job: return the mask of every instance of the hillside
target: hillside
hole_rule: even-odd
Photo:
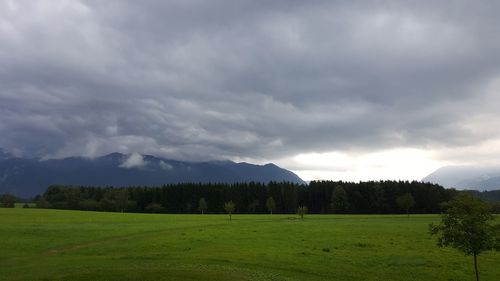
[[[96,186],[159,186],[166,184],[188,182],[197,182],[204,183],[213,182],[224,183],[247,182],[252,181],[256,182],[285,181],[296,183],[304,183],[299,177],[290,171],[281,168],[273,164],[257,165],[227,161],[193,162],[176,161],[149,155],[112,153],[98,158],[92,158],[72,157],[61,159],[44,160],[13,157],[3,153],[0,159],[0,193],[9,192],[21,197],[33,196],[44,192],[47,186],[54,184]]]
[[[500,189],[500,167],[496,166],[487,166],[483,167],[479,166],[445,166],[435,171],[422,179],[425,182],[431,182],[439,184],[449,188],[480,190],[491,190]]]

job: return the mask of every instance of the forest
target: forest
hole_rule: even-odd
[[[45,208],[129,212],[182,213],[224,213],[224,203],[231,201],[235,203],[235,213],[255,214],[266,213],[274,213],[289,214],[296,213],[299,207],[307,207],[308,213],[321,214],[331,213],[360,214],[434,213],[441,213],[441,203],[450,200],[459,192],[453,189],[446,189],[439,185],[414,181],[371,181],[358,183],[337,181],[311,181],[308,186],[285,182],[270,182],[266,184],[256,182],[228,184],[198,184],[192,183],[165,185],[161,187],[130,187],[124,188],[102,187],[68,186],[54,185],[49,187],[44,194],[35,198],[38,207]]]

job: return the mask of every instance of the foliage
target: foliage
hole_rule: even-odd
[[[155,213],[160,213],[164,211],[164,207],[157,203],[151,203],[145,208],[148,212]]]
[[[412,209],[412,213],[438,213],[442,210],[440,203],[451,200],[458,191],[445,189],[440,186],[428,183],[400,181],[363,182],[357,183],[326,181],[313,181],[308,186],[282,182],[271,182],[267,184],[255,183],[215,184],[188,183],[169,185],[158,187],[130,187],[126,188],[96,187],[50,186],[38,200],[47,208],[110,211],[149,212],[146,208],[149,204],[154,202],[163,206],[163,212],[172,213],[190,213],[193,205],[199,207],[199,199],[204,198],[208,208],[202,212],[216,214],[225,212],[223,208],[224,202],[231,200],[238,206],[238,212],[245,213],[271,213],[295,214],[299,206],[308,206],[309,213],[317,214],[330,212],[358,214],[399,213],[401,209],[397,204],[396,198],[407,193],[411,194],[415,199],[415,205]],[[126,190],[128,194],[128,200],[125,208],[124,200],[120,200],[115,190]],[[271,196],[274,204],[266,204]]]
[[[202,214],[204,214],[204,213],[208,208],[207,203],[204,197],[203,197],[201,198],[200,199],[198,205],[198,210],[201,211]]]
[[[235,210],[235,205],[233,201],[229,201],[224,204],[224,209],[229,215],[231,221],[232,219],[232,215]]]
[[[441,223],[437,225],[430,224],[430,234],[439,236],[437,242],[440,247],[450,246],[459,250],[467,255],[473,255],[477,281],[478,279],[477,260],[477,256],[485,251],[494,250],[500,250],[500,225],[494,225],[493,222],[495,218],[491,213],[489,206],[478,199],[474,198],[467,194],[461,194],[452,201],[445,204],[445,208],[446,212],[442,215]]]
[[[344,213],[348,210],[349,206],[349,202],[347,194],[345,190],[341,185],[337,185],[334,189],[331,198],[331,207],[334,213]]]
[[[85,199],[81,201],[80,200],[80,205],[79,203],[80,209],[85,210],[91,211],[92,210],[97,210],[99,205],[97,201],[93,199]]]
[[[305,206],[299,206],[297,211],[298,215],[302,218],[300,219],[303,219],[305,214],[308,212],[308,208]]]
[[[467,190],[463,191],[466,192],[473,196],[478,198],[484,201],[485,202],[500,203],[500,189],[496,189],[498,190],[487,190],[483,191],[473,190]]]
[[[0,201],[1,207],[12,208],[14,208],[15,207],[16,197],[9,193],[5,193],[0,196]]]
[[[500,214],[500,202],[495,202],[497,203],[490,203],[491,205],[491,209],[494,214]]]
[[[276,208],[276,203],[274,199],[272,198],[274,197],[269,197],[266,201],[266,207],[268,211],[269,211],[271,215]]]
[[[409,217],[409,210],[415,206],[415,201],[413,197],[410,193],[406,193],[402,195],[398,197],[397,197],[396,201],[399,207],[406,212],[406,213]]]
[[[114,192],[113,196],[115,201],[115,205],[117,209],[117,211],[124,212],[126,209],[128,205],[129,193],[127,189],[115,189]]]
[[[256,199],[257,200],[254,200],[249,204],[248,209],[249,213],[255,213],[260,203],[260,201]]]
[[[35,203],[37,208],[50,208],[51,206],[49,202],[48,202],[44,196],[37,196],[36,200],[35,198]]]

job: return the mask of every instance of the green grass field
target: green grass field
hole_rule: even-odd
[[[439,220],[437,215],[399,216],[309,215],[303,221],[288,215],[234,215],[231,222],[226,215],[164,215],[107,213],[30,209],[0,209],[0,280],[251,280],[474,280],[472,259],[453,249],[436,248],[434,239],[427,234],[428,224]],[[479,266],[482,280],[500,281],[500,253],[487,252],[479,257]]]

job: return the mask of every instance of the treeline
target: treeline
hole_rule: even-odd
[[[256,183],[218,184],[181,184],[167,185],[160,187],[131,187],[123,188],[99,187],[50,186],[43,195],[36,198],[38,207],[64,209],[108,211],[176,213],[224,213],[224,203],[231,201],[235,204],[235,213],[246,213],[255,214],[272,212],[288,214],[296,213],[300,206],[306,206],[309,213],[384,214],[404,213],[408,211],[412,213],[439,213],[441,209],[440,204],[451,199],[456,195],[457,191],[453,189],[445,189],[439,185],[419,182],[397,181],[373,181],[356,183],[337,181],[314,181],[307,185],[301,185],[284,182],[271,182],[267,184]]]
[[[497,214],[500,214],[500,190],[483,191],[471,190],[465,190],[464,192],[468,193],[474,197],[476,197],[487,203],[492,207],[492,211]]]
[[[464,191],[475,197],[479,198],[484,201],[487,202],[500,202],[500,189],[498,190],[484,191],[470,190],[466,190]]]

